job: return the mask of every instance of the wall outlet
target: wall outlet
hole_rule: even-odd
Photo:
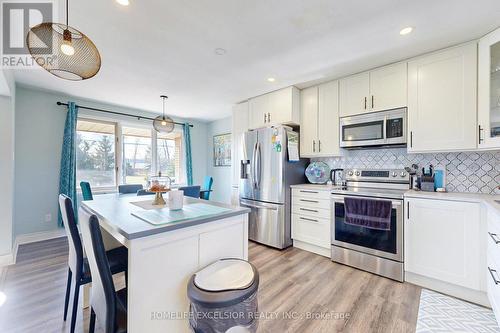
[[[45,217],[44,221],[47,223],[52,221],[52,215],[53,214],[49,213],[45,215]]]

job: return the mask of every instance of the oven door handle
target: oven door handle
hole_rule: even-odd
[[[368,198],[376,200],[378,199],[383,200],[388,200],[392,202],[392,206],[394,207],[403,205],[402,204],[402,200],[394,200],[390,199],[378,198],[362,196],[351,196],[345,195],[347,196],[341,195],[331,195],[331,199],[333,202],[334,203],[344,203],[344,198],[347,197],[364,198]]]

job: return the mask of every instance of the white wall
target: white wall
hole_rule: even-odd
[[[55,102],[71,100],[83,105],[148,116],[155,116],[144,111],[125,108],[93,101],[78,99],[56,93],[37,90],[25,87],[18,87],[16,96],[15,133],[15,188],[14,205],[15,209],[14,226],[14,235],[53,230],[57,228],[59,174],[62,140],[67,109],[63,106],[57,106]],[[207,123],[189,120],[194,126],[191,131],[194,183],[201,183],[207,172]],[[45,222],[45,214],[51,214],[53,221]],[[180,118],[175,121],[185,121]]]
[[[0,257],[6,256],[8,262],[12,249],[13,225],[13,219],[14,213],[13,208],[14,180],[14,136],[15,128],[14,124],[15,112],[15,84],[11,73],[1,70],[0,73],[0,81],[2,81],[2,86],[0,100],[0,186],[1,190],[0,201]]]
[[[208,160],[207,169],[208,175],[212,176],[214,180],[213,191],[210,199],[216,201],[227,203],[231,203],[231,182],[232,180],[231,167],[214,167],[213,158],[213,136],[221,134],[231,133],[231,117],[227,117],[219,120],[214,121],[208,124]]]

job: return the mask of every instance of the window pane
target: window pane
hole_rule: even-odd
[[[158,164],[157,169],[162,172],[162,175],[166,175],[170,177],[173,183],[181,183],[181,169],[180,165],[181,148],[181,135],[178,133],[174,133],[164,134],[158,133],[157,138],[157,158]]]
[[[116,182],[115,175],[115,144],[114,124],[102,123],[83,120],[78,120],[77,125],[76,160],[77,164],[76,169],[77,185],[82,181],[88,181],[92,187],[106,187],[115,186]]]
[[[128,184],[141,184],[146,185],[148,177],[151,173],[152,156],[151,151],[151,130],[138,128],[122,127],[123,139],[123,174],[124,176],[123,183]]]

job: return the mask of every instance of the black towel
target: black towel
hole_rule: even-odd
[[[365,227],[372,229],[383,230],[390,230],[391,226],[391,220],[392,202],[387,200],[369,199],[349,197],[344,197],[345,209],[345,223],[358,226]]]

